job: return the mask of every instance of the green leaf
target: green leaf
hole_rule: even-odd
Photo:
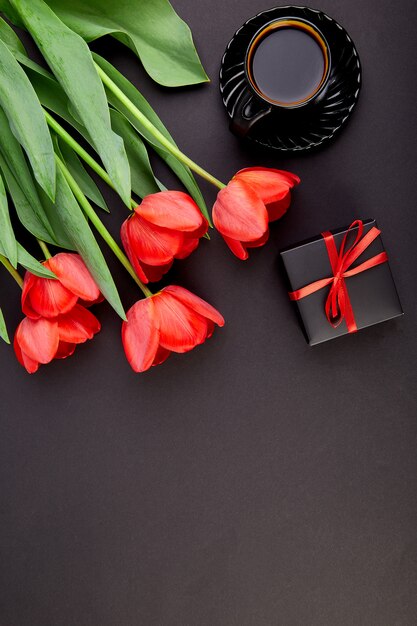
[[[11,48],[16,57],[23,66],[36,92],[41,103],[48,109],[59,116],[76,129],[94,149],[91,139],[85,128],[77,121],[71,113],[70,101],[60,85],[48,71],[27,57],[24,49],[13,30],[0,17],[0,36]],[[146,148],[135,130],[123,115],[115,110],[110,109],[112,128],[123,138],[130,166],[132,191],[141,197],[167,188],[153,175]],[[105,208],[98,201],[98,196],[92,190],[82,186],[75,170],[71,168],[70,158],[64,158],[74,177],[83,189],[85,195],[102,208]],[[66,144],[60,139],[60,152],[65,151]],[[78,161],[78,157],[67,148],[69,154]]]
[[[30,59],[24,46],[14,30],[0,17],[0,38],[7,46],[18,62],[26,68],[30,68],[38,74],[46,78],[52,79],[61,91],[65,99],[66,105],[68,107],[68,98],[51,73],[43,67],[31,59]],[[5,0],[0,0],[0,4]]]
[[[28,252],[23,247],[20,243],[16,242],[17,244],[17,263],[34,274],[41,277],[56,279],[55,274],[45,267],[36,259]],[[2,241],[0,238],[0,254],[6,256]]]
[[[64,201],[61,195],[56,197],[55,202],[52,202],[40,188],[37,189],[44,212],[48,219],[54,232],[54,237],[59,247],[64,248],[71,251],[75,250],[74,244],[66,229],[63,225],[59,215],[60,204]]]
[[[181,181],[194,199],[202,212],[211,224],[210,217],[202,194],[189,168],[168,152],[130,112],[110,91],[106,91],[109,102],[127,118],[131,124],[146,140],[173,171]],[[94,59],[97,63],[113,81],[160,132],[173,143],[175,143],[172,137],[158,116],[147,101],[134,85],[127,80],[121,73],[103,58],[93,52]]]
[[[46,228],[43,222],[39,217],[39,212],[43,210],[34,185],[32,180],[34,194],[36,197],[36,205],[33,205],[9,168],[2,154],[0,154],[0,169],[6,183],[7,188],[12,200],[19,219],[24,226],[32,235],[49,243],[55,243],[53,236],[50,233],[50,225]],[[36,213],[33,207],[38,206],[38,210]]]
[[[15,57],[19,54],[26,56],[27,54],[23,44],[15,32],[4,19],[0,17],[0,39],[4,42]],[[3,10],[2,1],[0,0],[0,10]]]
[[[36,186],[21,147],[11,131],[6,117],[0,106],[0,135],[2,139],[0,143],[0,165],[7,188],[13,200],[18,217],[27,230],[37,237],[50,243],[57,244],[52,227],[43,209]]]
[[[23,267],[32,273],[40,277],[46,278],[50,278],[55,279],[56,275],[44,266],[28,252],[18,242],[18,263]]]
[[[20,221],[28,231],[36,237],[44,240],[50,243],[56,243],[52,233],[51,225],[45,226],[46,216],[45,221],[40,218],[40,213],[43,213],[43,209],[33,181],[32,184],[34,203],[30,202],[29,195],[18,181],[8,166],[4,158],[4,155],[0,153],[0,168],[8,191],[13,201],[14,206]]]
[[[30,80],[41,103],[45,107],[58,115],[73,126],[79,133],[91,140],[85,128],[74,119],[69,110],[69,99],[61,86],[49,72],[44,72],[42,67],[33,62],[28,63],[24,60],[20,61],[24,64],[24,69]]]
[[[190,29],[187,25],[176,13],[168,0],[81,0],[47,0],[47,4],[51,7],[64,23],[80,35],[88,42],[107,34],[112,35],[133,50],[141,60],[146,70],[153,79],[163,85],[173,87],[204,82],[209,80],[202,66],[194,46]],[[12,8],[8,0],[0,0],[0,8],[15,25],[24,27],[24,23],[16,10]]]
[[[131,177],[131,189],[141,197],[149,193],[165,188],[160,182],[156,180],[156,187],[152,182],[151,177],[153,173],[147,165],[148,158],[145,146],[136,132],[123,116],[113,109],[110,110],[113,129],[123,138],[130,167]],[[47,75],[40,66],[36,67],[33,62],[30,66],[26,66],[25,70],[29,77],[42,104],[48,109],[63,119],[80,133],[87,142],[94,148],[90,137],[86,130],[71,114],[69,106],[69,101],[65,93],[52,75]],[[87,188],[83,188],[84,193],[99,206],[104,209],[102,205],[97,203],[98,197],[87,194]],[[119,115],[124,122],[119,120],[114,123],[114,114]],[[62,152],[64,143],[60,138],[60,147]],[[75,171],[71,172],[81,186],[80,182],[75,175]],[[140,180],[143,175],[145,180]],[[68,159],[64,159],[68,163]]]
[[[112,127],[123,138],[131,170],[131,183],[132,189],[140,198],[144,198],[146,195],[158,192],[160,188],[155,178],[144,143],[128,121],[122,114],[115,110],[111,110]]]
[[[0,338],[8,344],[10,344],[10,340],[7,329],[3,313],[0,307]]]
[[[36,237],[50,244],[72,250],[72,244],[68,240],[59,223],[57,223],[55,205],[40,187],[36,186],[33,180],[33,191],[38,207],[38,213],[40,210],[48,221],[49,227],[55,232],[52,237],[33,211],[33,206],[26,196],[5,162],[0,154],[0,170],[2,171],[7,184],[7,188],[10,195],[19,218],[26,229]]]
[[[94,149],[91,139],[86,130],[71,113],[70,103],[67,96],[52,74],[27,57],[24,49],[13,30],[0,17],[0,36],[11,48],[16,57],[23,66],[35,90],[42,105],[59,116],[76,129]],[[155,178],[149,160],[146,148],[137,133],[125,117],[115,110],[110,109],[112,129],[123,138],[130,166],[132,191],[141,197],[167,188]],[[86,187],[86,181],[83,187],[75,169],[72,169],[68,154],[73,155],[73,158],[78,160],[77,156],[67,148],[67,158],[64,158],[74,177],[82,188],[86,196],[103,209],[105,208],[98,201],[98,195]],[[65,151],[64,142],[60,139],[60,146],[61,152]]]
[[[99,189],[94,181],[85,168],[83,164],[75,152],[62,139],[58,139],[58,144],[61,156],[71,174],[83,192],[85,196],[91,200],[96,205],[105,211],[110,212],[106,203]]]
[[[59,167],[57,173],[57,198],[56,203],[57,215],[73,244],[75,249],[79,252],[104,296],[119,315],[125,320],[125,313],[116,287],[103,255],[92,232],[85,216]]]
[[[55,166],[52,142],[43,112],[37,96],[27,76],[4,42],[0,39],[0,103],[7,117],[12,132],[24,149],[28,157],[37,181],[49,196],[53,199],[55,192]]]
[[[130,171],[122,139],[114,133],[111,127],[110,116],[104,89],[93,62],[90,51],[84,40],[61,21],[43,0],[11,0],[10,3],[24,22],[58,81],[64,90],[89,134],[119,194],[128,206],[130,198]]]
[[[200,83],[208,80],[195,49],[189,27],[177,14],[167,0],[47,0],[48,4],[70,28],[77,32],[86,40],[90,41],[107,34],[111,34],[128,46],[138,55],[145,69],[154,80],[163,85],[172,87]]]
[[[10,4],[9,0],[0,0],[0,11],[4,13],[12,23],[24,29],[24,25],[17,12],[13,8]]]
[[[131,187],[134,192],[141,197],[159,190],[164,187],[155,178],[149,162],[146,148],[137,133],[123,116],[112,108],[110,111],[112,128],[123,139],[130,167],[131,181]],[[29,66],[26,71],[42,104],[75,128],[94,149],[91,139],[85,128],[79,124],[70,111],[67,97],[53,77],[48,77]],[[71,169],[68,158],[64,158],[72,174],[88,198],[104,209],[104,199],[100,205],[97,196],[87,194],[87,188],[82,186],[80,181],[77,177],[75,171]],[[60,139],[60,146],[61,152],[65,151],[66,144]],[[66,156],[71,152],[68,146]],[[77,156],[71,151],[74,157],[78,160]]]
[[[138,135],[126,118],[115,110],[110,109],[112,129],[123,139],[130,167],[131,179],[131,187],[134,193],[142,197],[148,194],[165,188],[158,180],[151,181],[154,177],[149,161],[146,148]],[[86,130],[70,113],[67,96],[60,86],[53,77],[46,76],[33,67],[27,67],[26,71],[42,104],[64,120],[79,132],[88,143],[94,148],[90,137]],[[83,192],[99,206],[103,208],[92,195],[88,194],[84,187]],[[63,151],[64,143],[60,138],[60,147]],[[80,182],[72,171],[73,176],[81,186]],[[68,163],[68,159],[63,159]]]
[[[17,245],[10,218],[6,193],[2,177],[0,175],[0,235],[4,251],[4,255],[8,258],[13,267],[16,268],[17,264]]]
[[[61,117],[71,125],[92,145],[91,139],[84,126],[77,121],[70,112],[71,104],[67,95],[61,86],[50,72],[27,56],[27,53],[22,43],[12,28],[0,17],[0,38],[8,47],[17,60],[23,67],[42,105]],[[0,0],[0,4],[6,0]]]

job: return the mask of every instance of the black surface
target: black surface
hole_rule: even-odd
[[[345,284],[352,307],[356,325],[358,330],[401,316],[403,312],[388,261],[346,279]],[[319,235],[304,242],[300,242],[280,252],[281,258],[287,274],[289,285],[289,291],[296,291],[316,281],[333,276],[325,240]],[[330,286],[294,302],[293,306],[297,308],[309,345],[316,345],[349,333],[345,319],[335,328],[327,319],[325,309]],[[362,263],[385,251],[380,234],[348,269],[353,269]],[[336,248],[339,252],[343,241],[346,236],[345,253],[354,242],[359,228],[353,227],[347,235],[347,227],[332,231]],[[375,220],[363,220],[363,237],[373,228],[377,226]]]
[[[130,371],[120,345],[120,323],[105,304],[98,309],[104,331],[68,361],[47,366],[31,377],[17,364],[10,349],[1,343],[0,502],[0,624],[4,626],[410,626],[417,624],[417,427],[415,387],[416,351],[416,95],[417,58],[415,54],[417,5],[411,0],[395,3],[379,0],[325,1],[319,6],[346,27],[356,43],[363,64],[364,82],[360,102],[347,128],[332,145],[318,153],[290,159],[272,155],[239,143],[227,130],[227,120],[218,91],[217,74],[223,49],[240,23],[267,6],[253,0],[225,1],[176,0],[175,7],[190,24],[213,84],[174,92],[153,86],[128,52],[110,41],[98,48],[142,87],[182,147],[223,180],[241,167],[257,164],[293,169],[302,179],[289,214],[272,228],[271,240],[245,263],[235,260],[217,235],[186,261],[177,263],[169,278],[197,292],[221,309],[228,323],[203,347],[138,377]],[[278,249],[325,229],[336,228],[366,214],[374,216],[382,228],[405,317],[314,348],[307,347],[278,269]],[[19,322],[17,290],[2,271],[0,299],[10,326]],[[129,278],[112,262],[126,306],[137,298]],[[108,224],[115,229],[124,212],[117,202]]]

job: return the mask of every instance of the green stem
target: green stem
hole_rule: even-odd
[[[114,186],[108,174],[95,160],[62,126],[44,109],[45,118],[49,126],[73,149],[108,185],[114,189]]]
[[[65,165],[59,157],[55,155],[56,160],[74,195],[87,216],[95,227],[98,232],[133,279],[140,288],[146,297],[153,295],[151,291],[140,281],[128,259],[100,219]]]
[[[44,253],[45,259],[49,259],[52,256],[45,242],[39,239],[37,239],[37,241],[43,253]]]
[[[104,168],[64,129],[49,113],[48,111],[44,109],[45,118],[49,126],[74,150],[83,161],[89,165],[94,172],[99,175],[106,184],[116,191],[114,184]],[[131,199],[130,202],[130,206],[132,209],[136,207],[138,203]]]
[[[0,255],[0,261],[7,270],[11,275],[20,287],[21,289],[23,286],[23,280],[18,271],[14,268],[6,257],[2,255]]]
[[[226,186],[222,182],[214,177],[184,154],[183,152],[161,133],[135,105],[101,68],[96,62],[95,66],[104,84],[118,99],[129,111],[155,138],[162,145],[173,155],[186,165],[193,171],[212,184],[221,189]]]

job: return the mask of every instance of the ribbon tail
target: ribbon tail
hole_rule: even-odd
[[[358,329],[356,323],[353,310],[347,288],[344,280],[342,280],[341,287],[344,299],[344,314],[343,316],[345,320],[348,332],[351,333],[357,332]]]

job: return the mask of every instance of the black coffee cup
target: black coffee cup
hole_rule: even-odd
[[[331,67],[331,56],[329,46],[324,36],[315,25],[306,20],[289,16],[271,22],[263,26],[255,34],[247,47],[244,68],[247,87],[234,109],[231,124],[232,131],[239,136],[245,136],[258,121],[272,113],[290,111],[306,112],[321,100],[328,84]]]

